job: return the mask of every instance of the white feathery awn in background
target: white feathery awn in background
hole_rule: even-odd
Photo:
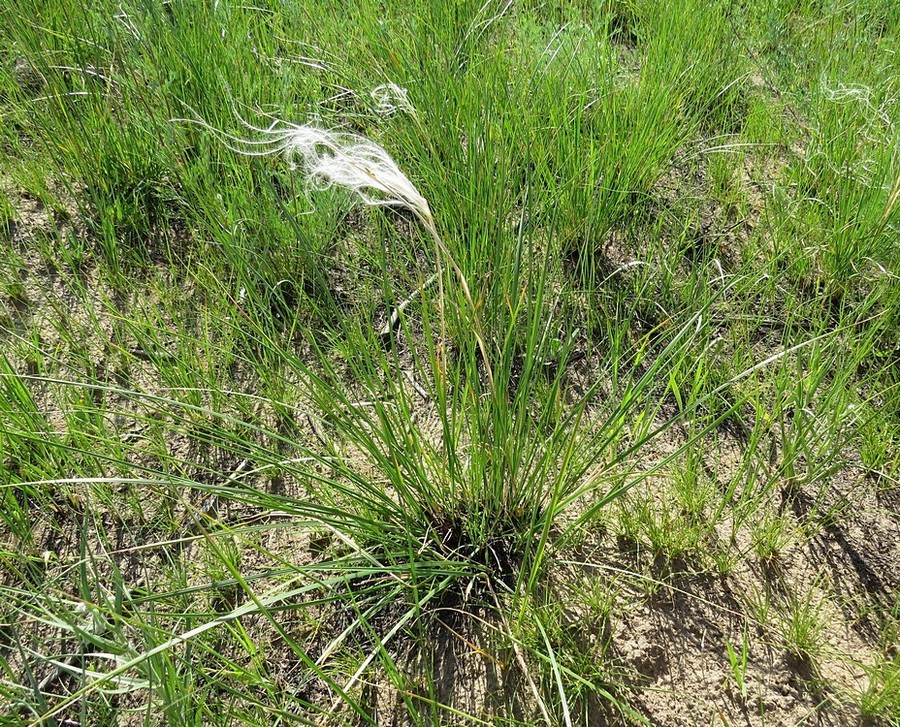
[[[418,120],[418,114],[408,98],[408,90],[390,82],[376,87],[370,91],[370,95],[373,100],[375,111],[384,116],[390,116],[399,111],[406,113]]]

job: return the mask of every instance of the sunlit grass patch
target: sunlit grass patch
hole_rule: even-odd
[[[701,2],[375,3],[96,2],[14,0],[0,9],[0,617],[0,703],[20,723],[251,724],[653,724],[894,720],[898,394],[897,195],[897,11],[879,0],[836,6]]]

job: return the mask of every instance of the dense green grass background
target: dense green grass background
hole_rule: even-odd
[[[652,605],[659,592],[757,572],[759,591],[737,600],[739,621],[718,652],[732,695],[707,694],[722,719],[767,724],[767,687],[748,681],[764,645],[789,655],[815,713],[900,724],[896,565],[872,589],[857,589],[829,571],[801,583],[788,566],[864,512],[894,531],[900,468],[900,244],[900,6],[891,1],[730,3],[695,0],[540,2],[129,1],[11,0],[0,9],[0,562],[3,574],[0,699],[11,724],[363,724],[661,723],[609,635],[630,598]],[[282,157],[239,155],[221,135],[256,141],[276,119],[355,132],[381,144],[429,202],[451,266],[408,210],[361,206],[350,192],[311,184]],[[448,686],[448,666],[433,654],[466,643],[502,676],[503,688]],[[588,546],[618,539],[636,557],[611,571],[570,572]],[[831,636],[864,622],[865,649],[834,655]],[[391,309],[411,297],[395,332],[379,335]],[[860,677],[844,682],[826,667],[837,660]],[[709,722],[713,717],[677,711],[670,718]],[[580,604],[574,627],[562,593]],[[387,87],[397,107],[379,104]]]

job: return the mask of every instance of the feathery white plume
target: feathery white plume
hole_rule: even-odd
[[[370,91],[370,95],[373,100],[376,112],[385,116],[390,116],[398,111],[402,111],[418,119],[417,112],[408,97],[408,90],[390,82],[376,87]]]
[[[427,202],[414,185],[401,171],[385,149],[376,143],[355,134],[327,130],[311,126],[288,125],[285,129],[269,131],[275,138],[276,148],[285,154],[288,160],[300,167],[314,186],[321,188],[335,185],[354,191],[367,205],[393,205],[406,207],[426,221],[431,220],[431,213]]]
[[[312,125],[302,125],[276,120],[267,129],[259,128],[241,120],[246,127],[260,135],[255,139],[244,139],[216,129],[199,119],[183,119],[202,126],[215,133],[232,150],[243,155],[256,156],[283,154],[294,168],[298,168],[313,187],[321,189],[337,186],[355,192],[366,205],[404,207],[415,213],[426,225],[433,226],[433,218],[427,201],[401,170],[383,147],[369,139],[353,133],[329,130]]]

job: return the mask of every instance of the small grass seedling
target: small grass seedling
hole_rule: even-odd
[[[748,698],[748,687],[746,679],[748,663],[749,647],[749,631],[747,622],[744,622],[739,652],[736,650],[729,639],[725,638],[725,646],[731,672],[741,698],[745,703]]]

